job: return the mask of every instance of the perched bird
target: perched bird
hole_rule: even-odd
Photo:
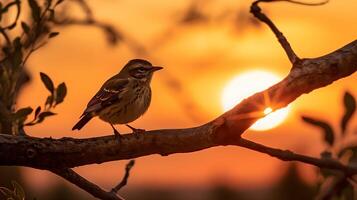
[[[120,136],[119,132],[114,128],[113,124],[125,124],[136,133],[142,129],[136,129],[127,124],[137,119],[147,111],[151,101],[151,92],[150,83],[154,72],[162,69],[162,67],[154,66],[148,61],[140,59],[133,59],[128,62],[119,73],[115,75],[105,82],[97,93],[89,102],[79,121],[72,129],[73,130],[78,129],[79,130],[89,122],[92,118],[97,116],[104,121],[110,123],[114,131],[115,135]]]

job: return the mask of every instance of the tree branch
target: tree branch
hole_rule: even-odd
[[[282,46],[290,61],[293,64],[299,60],[299,58],[295,53],[292,48],[290,44],[283,34],[275,25],[265,14],[260,11],[262,11],[258,4],[261,2],[287,2],[295,4],[303,5],[308,6],[318,6],[323,5],[329,2],[329,0],[326,0],[322,2],[314,3],[307,3],[298,1],[290,0],[257,0],[252,3],[250,11],[257,19],[264,23],[268,25],[269,27],[273,32],[277,38],[281,46]]]
[[[130,171],[134,165],[135,164],[135,160],[131,160],[126,164],[125,173],[125,174],[122,179],[120,183],[114,187],[111,191],[114,193],[116,193],[127,184],[130,173]]]
[[[270,147],[260,144],[241,138],[236,143],[237,146],[239,146],[269,155],[277,158],[284,161],[298,161],[312,165],[322,168],[329,169],[338,170],[342,172],[348,176],[349,175],[357,174],[357,168],[355,167],[348,166],[344,165],[338,161],[333,159],[320,159],[295,153],[289,150],[283,150],[275,148]]]
[[[95,184],[87,180],[71,169],[67,168],[59,168],[49,169],[52,173],[56,174],[84,190],[95,197],[104,200],[125,200],[122,197],[117,195],[118,191],[127,184],[128,179],[130,174],[130,170],[131,170],[135,163],[135,160],[131,160],[126,164],[125,173],[120,183],[113,188],[110,192],[105,191]]]
[[[54,169],[48,170],[54,173],[72,183],[77,186],[86,191],[95,197],[104,200],[124,200],[123,198],[117,195],[115,194],[117,193],[109,192],[105,191],[98,186],[94,184],[87,180],[71,169],[67,168],[62,169],[56,168],[58,169]]]
[[[269,27],[273,32],[277,38],[279,42],[285,51],[289,59],[292,64],[299,60],[298,56],[295,53],[290,45],[290,44],[283,34],[275,25],[265,14],[261,12],[261,9],[258,4],[261,2],[274,2],[274,0],[258,0],[254,2],[253,2],[251,6],[250,12],[258,19],[269,26]]]
[[[236,145],[236,141],[240,138],[241,134],[252,125],[255,121],[264,116],[263,112],[266,107],[270,107],[276,109],[286,106],[300,96],[304,94],[325,86],[339,79],[350,75],[357,70],[357,40],[334,52],[324,56],[312,59],[303,59],[294,65],[288,76],[280,82],[264,91],[255,94],[243,101],[231,110],[212,121],[199,127],[180,129],[152,130],[140,135],[125,134],[120,142],[113,136],[100,137],[84,139],[64,138],[60,139],[25,137],[19,137],[8,135],[0,135],[0,165],[15,165],[26,166],[43,169],[62,168],[70,168],[83,165],[106,162],[116,160],[128,159],[155,154],[168,155],[174,153],[180,153],[191,152],[222,145]]]

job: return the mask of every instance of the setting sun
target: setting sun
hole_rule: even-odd
[[[271,86],[279,81],[280,79],[278,76],[269,72],[258,70],[260,71],[250,71],[239,75],[235,77],[225,86],[222,97],[222,104],[224,111],[226,111],[232,108],[244,99],[252,95],[257,92],[261,91]],[[263,111],[267,116],[259,120],[251,126],[251,129],[259,131],[267,130],[275,127],[279,125],[287,116],[289,111],[289,107],[288,107],[272,112],[272,108],[268,107]]]

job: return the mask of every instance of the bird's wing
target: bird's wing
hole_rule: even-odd
[[[126,87],[129,83],[129,79],[125,79],[113,78],[105,82],[101,88],[96,94],[89,102],[83,114],[84,115],[88,113],[97,112],[112,104],[113,102],[117,102],[119,100],[119,96],[126,91]]]

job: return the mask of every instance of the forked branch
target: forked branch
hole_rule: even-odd
[[[124,200],[123,198],[119,196],[114,193],[105,191],[95,184],[89,181],[71,169],[67,168],[63,168],[65,169],[52,169],[48,171],[50,171],[65,179],[73,184],[89,193],[95,197],[104,200]]]
[[[120,183],[113,188],[110,192],[105,191],[95,184],[89,181],[71,169],[67,168],[62,168],[50,169],[48,170],[72,183],[77,186],[86,191],[95,197],[104,200],[124,200],[124,198],[118,195],[117,192],[127,184],[130,172],[135,163],[135,160],[131,160],[126,164],[125,173]]]
[[[327,0],[323,2],[315,3],[308,3],[290,0],[257,0],[252,3],[250,11],[257,19],[264,23],[268,25],[269,29],[270,28],[277,38],[281,46],[282,46],[290,61],[293,64],[299,60],[299,58],[294,51],[286,38],[283,34],[276,26],[262,11],[258,4],[262,2],[279,2],[283,1],[291,3],[309,6],[317,6],[326,4],[329,1]]]

